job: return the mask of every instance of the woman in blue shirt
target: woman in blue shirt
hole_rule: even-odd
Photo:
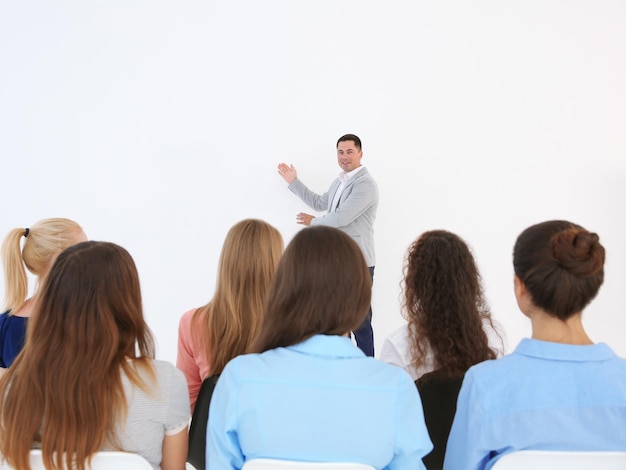
[[[513,353],[495,361],[488,361],[470,368],[466,375],[459,395],[456,414],[448,442],[444,465],[446,470],[488,469],[505,453],[525,449],[600,451],[626,451],[626,360],[619,358],[605,343],[593,344],[582,324],[582,311],[596,295],[603,281],[605,252],[598,235],[568,221],[549,221],[529,227],[517,239],[513,254],[515,293],[520,310],[531,320],[533,338],[522,340]]]
[[[419,395],[411,378],[404,370],[365,356],[346,335],[361,324],[368,310],[371,294],[371,278],[363,256],[356,243],[345,233],[331,227],[317,226],[300,230],[286,249],[270,288],[260,333],[252,348],[258,353],[239,356],[228,363],[217,384],[210,406],[207,442],[207,469],[241,469],[246,460],[261,458],[322,462],[352,462],[368,464],[378,469],[423,469],[422,459],[432,448],[425,425]]]
[[[23,348],[27,323],[34,305],[37,293],[28,299],[28,285],[27,270],[37,277],[37,285],[41,285],[57,256],[67,247],[86,240],[86,236],[79,224],[67,218],[52,218],[39,221],[30,228],[15,228],[6,235],[2,245],[2,253],[5,287],[5,310],[0,316],[0,368],[8,368]],[[24,241],[22,249],[22,238]]]

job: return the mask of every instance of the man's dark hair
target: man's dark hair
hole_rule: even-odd
[[[353,134],[346,134],[339,138],[336,145],[337,147],[340,142],[349,141],[353,141],[355,146],[360,151],[362,150],[362,146],[361,141],[359,137]]]

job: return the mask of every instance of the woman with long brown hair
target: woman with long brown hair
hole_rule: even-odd
[[[371,277],[365,260],[357,244],[345,233],[332,227],[316,226],[299,231],[285,251],[270,289],[260,331],[251,349],[257,353],[242,355],[230,361],[220,376],[211,402],[207,441],[207,467],[213,469],[241,469],[245,461],[258,458],[324,462],[351,462],[367,464],[379,468],[423,469],[421,459],[431,448],[417,391],[410,377],[404,371],[367,356],[351,342],[348,334],[361,324],[367,314],[371,297]]]
[[[17,470],[29,469],[29,451],[34,446],[41,447],[44,463],[47,469],[73,468],[84,470],[91,455],[100,450],[113,449],[137,453],[147,459],[155,469],[182,470],[185,466],[189,412],[185,381],[182,373],[166,362],[154,360],[154,341],[143,316],[139,277],[134,263],[128,252],[115,244],[103,242],[84,242],[67,249],[59,255],[47,276],[34,308],[24,350],[0,380],[0,454]]]
[[[187,311],[180,319],[178,341],[177,366],[185,375],[188,383],[190,403],[193,410],[201,384],[207,377],[220,374],[227,362],[234,357],[247,351],[258,329],[267,292],[283,250],[283,240],[279,231],[268,223],[257,219],[245,219],[234,225],[227,234],[221,252],[215,291],[212,299],[204,306]]]

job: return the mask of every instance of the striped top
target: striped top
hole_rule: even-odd
[[[133,385],[125,375],[122,379],[128,405],[127,422],[118,424],[118,430],[116,434],[121,450],[139,454],[149,461],[155,470],[161,467],[163,438],[167,435],[173,435],[179,433],[188,426],[190,417],[188,392],[186,381],[182,373],[169,362],[154,360],[153,365],[157,382],[149,394]],[[153,383],[146,371],[140,371],[140,376],[149,384]]]

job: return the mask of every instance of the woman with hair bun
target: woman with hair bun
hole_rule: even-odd
[[[521,233],[516,242],[513,253],[515,295],[520,309],[531,321],[533,337],[522,340],[514,352],[500,359],[479,364],[469,369],[465,376],[458,400],[456,413],[447,446],[444,468],[450,470],[490,468],[505,453],[525,449],[599,451],[626,451],[626,360],[618,357],[605,343],[593,343],[582,325],[582,311],[598,293],[604,278],[605,251],[596,234],[568,221],[548,221],[529,227]]]
[[[32,297],[28,298],[28,285],[27,270],[37,277],[37,287],[42,284],[57,256],[67,247],[88,240],[80,224],[65,218],[50,218],[39,221],[29,228],[14,228],[6,235],[1,248],[3,261],[5,289],[5,301],[4,312],[0,317],[0,368],[8,368],[12,363],[23,347],[27,322],[38,294],[36,290]]]

